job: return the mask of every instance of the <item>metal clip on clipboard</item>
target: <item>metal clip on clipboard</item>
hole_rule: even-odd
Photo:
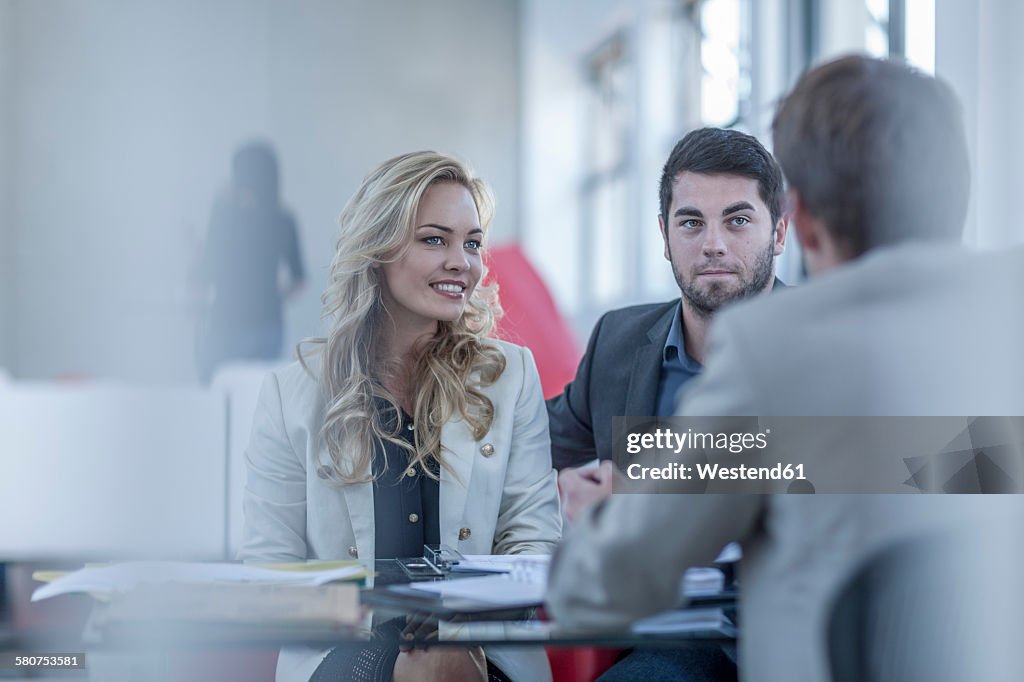
[[[424,546],[423,556],[419,558],[400,558],[396,560],[411,580],[434,579],[446,577],[451,571],[453,566],[464,560],[463,555],[457,550],[447,545],[441,544],[429,544]]]

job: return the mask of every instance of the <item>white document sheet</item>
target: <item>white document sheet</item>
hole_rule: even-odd
[[[412,583],[409,587],[418,590],[439,595],[443,598],[465,599],[487,605],[515,607],[539,605],[543,602],[546,586],[547,571],[545,569],[532,576],[515,577],[515,573],[508,573],[448,580]]]
[[[706,608],[704,609],[694,609],[676,610],[659,613],[634,623],[631,630],[636,634],[644,635],[673,634],[689,632],[706,631],[718,631],[728,635],[734,632],[734,627],[725,615],[721,608]]]
[[[472,555],[467,555],[451,568],[452,572],[469,571],[479,572],[484,571],[499,573],[509,573],[517,567],[537,565],[546,569],[550,562],[550,555],[540,554],[494,555]]]
[[[157,561],[138,561],[83,568],[58,578],[34,591],[31,600],[37,601],[62,594],[82,592],[106,594],[116,592],[126,592],[144,584],[178,583],[199,584],[222,583],[269,583],[303,585],[320,585],[334,581],[359,578],[366,573],[362,566],[345,566],[322,570],[281,570],[234,563],[169,562]]]

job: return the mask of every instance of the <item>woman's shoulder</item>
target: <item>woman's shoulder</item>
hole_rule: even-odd
[[[524,364],[533,362],[533,357],[531,352],[528,348],[502,339],[494,338],[486,338],[485,343],[498,349],[502,354],[506,361],[506,370],[515,366],[521,367]]]
[[[504,369],[493,386],[510,388],[514,386],[519,387],[530,382],[532,375],[536,375],[538,371],[532,353],[529,348],[501,339],[487,338],[486,343],[500,352],[504,358]]]
[[[307,359],[305,365],[296,361],[273,370],[269,373],[266,381],[275,380],[283,403],[291,405],[314,405],[320,403],[322,393],[317,375],[318,359]]]

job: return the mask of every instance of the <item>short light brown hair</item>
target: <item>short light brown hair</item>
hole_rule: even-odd
[[[849,55],[806,72],[780,104],[773,123],[774,151],[790,186],[798,192],[808,210],[820,219],[852,258],[872,248],[915,239],[956,238],[961,235],[966,214],[969,190],[969,167],[966,140],[958,101],[947,84],[898,62]]]

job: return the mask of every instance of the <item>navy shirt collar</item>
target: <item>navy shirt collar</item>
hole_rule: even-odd
[[[669,332],[663,350],[663,366],[667,367],[673,365],[692,373],[697,373],[702,369],[702,365],[685,352],[685,342],[683,333],[682,312],[681,298],[675,310]],[[773,282],[772,291],[787,287],[784,283],[776,277]]]
[[[681,299],[676,307],[671,324],[663,349],[663,365],[674,365],[696,375],[702,368],[702,365],[685,352],[685,344],[683,331]]]

